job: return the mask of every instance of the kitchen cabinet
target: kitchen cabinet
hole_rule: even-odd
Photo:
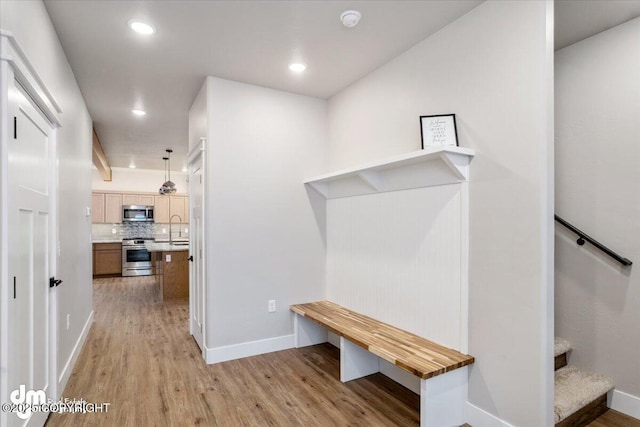
[[[188,210],[188,197],[181,195],[170,195],[172,196],[165,195],[163,196],[159,195],[155,196],[154,205],[154,218],[156,223],[169,223],[170,219],[173,215],[179,215],[180,219],[174,217],[173,223],[189,223]]]
[[[105,197],[104,193],[97,193],[93,192],[92,195],[92,223],[105,223]]]
[[[122,194],[113,193],[92,192],[92,223],[122,223],[122,212],[123,198]]]
[[[179,215],[180,219],[174,218],[173,223],[178,223],[187,224],[189,221],[189,200],[187,195],[155,195],[151,193],[115,193],[104,191],[96,191],[92,193],[92,222],[95,224],[102,223],[113,224],[122,223],[122,205],[139,205],[154,206],[154,222],[159,223],[168,224],[172,215]]]
[[[106,193],[105,196],[105,223],[122,223],[122,209],[123,201],[122,194]]]
[[[123,205],[135,205],[154,206],[154,195],[148,194],[122,194],[122,201]]]
[[[170,211],[170,196],[164,195],[159,195],[154,197],[154,223],[169,223]]]
[[[155,200],[155,196],[150,194],[140,194],[139,197],[138,201],[139,205],[152,206],[154,206]]]
[[[177,218],[174,218],[175,223],[189,223],[188,206],[188,196],[170,196],[170,217],[177,214],[180,218],[179,222]]]
[[[122,223],[122,215],[123,195],[116,193],[106,193],[94,192],[92,195],[92,223]]]
[[[93,243],[93,276],[120,276],[122,272],[122,247],[121,243]]]
[[[122,201],[123,205],[138,205],[139,203],[138,198],[139,200],[139,195],[135,194],[123,194],[122,197]]]

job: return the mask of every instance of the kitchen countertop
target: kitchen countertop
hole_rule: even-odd
[[[145,245],[149,252],[177,251],[188,251],[189,249],[188,240],[175,240],[173,245],[169,244],[169,240],[158,240],[154,242],[147,242]],[[121,243],[123,238],[100,238],[92,240],[92,243]],[[183,243],[177,245],[174,243]]]
[[[178,245],[174,244],[172,245],[168,242],[149,242],[145,243],[146,249],[150,252],[155,252],[176,251],[189,251],[189,244],[184,244]]]

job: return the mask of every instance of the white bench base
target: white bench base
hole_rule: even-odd
[[[468,365],[428,379],[420,379],[420,427],[444,427],[459,426],[464,423],[463,414],[463,409],[467,399]],[[374,354],[343,337],[340,337],[340,381],[345,382],[380,372],[380,358]],[[324,343],[328,341],[328,330],[319,324],[295,313],[294,324],[295,342],[296,348]]]
[[[376,373],[380,371],[379,360],[378,356],[340,336],[340,378],[342,382],[345,382],[364,377]]]

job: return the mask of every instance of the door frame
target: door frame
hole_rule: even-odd
[[[202,260],[206,260],[206,246],[205,242],[206,230],[205,212],[206,200],[206,151],[205,147],[206,143],[206,139],[202,136],[189,152],[187,159],[189,171],[189,185],[190,189],[189,206],[189,221],[191,230],[190,237],[190,247],[191,255],[193,256],[194,241],[193,224],[194,224],[193,211],[194,198],[192,196],[191,186],[193,185],[191,178],[195,162],[199,161],[201,163],[202,183],[202,217],[200,235],[201,242]],[[203,358],[206,362],[207,342],[206,337],[207,325],[206,321],[207,317],[207,274],[206,263],[202,262],[202,347],[201,349]],[[195,298],[195,272],[193,268],[189,268],[189,332],[193,337],[192,321],[196,303]]]
[[[10,402],[7,378],[4,374],[8,368],[8,333],[10,325],[8,317],[8,304],[9,298],[8,257],[9,252],[8,227],[8,143],[13,125],[9,119],[9,90],[15,84],[20,85],[43,115],[51,126],[50,141],[48,178],[52,184],[49,196],[50,220],[49,275],[57,275],[58,257],[58,220],[57,216],[58,202],[57,129],[62,126],[60,116],[62,109],[44,83],[11,32],[0,29],[0,119],[2,123],[0,137],[0,372],[0,402]],[[57,367],[57,290],[49,288],[49,389],[47,397],[55,400],[59,398]],[[7,421],[7,414],[0,411],[0,425],[5,425]]]

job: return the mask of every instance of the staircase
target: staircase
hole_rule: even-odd
[[[607,393],[615,387],[612,380],[599,374],[588,372],[567,364],[571,346],[569,342],[561,338],[555,338],[554,352],[555,362],[555,398],[554,411],[556,427],[576,427],[585,426],[604,413],[607,409]]]

